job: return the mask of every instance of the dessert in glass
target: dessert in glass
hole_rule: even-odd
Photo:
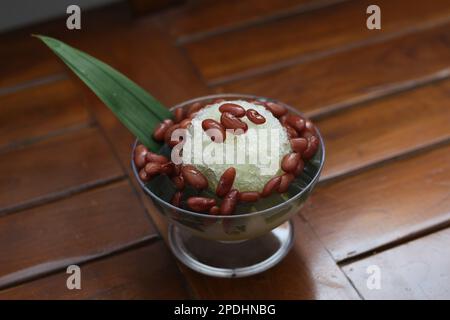
[[[138,181],[160,212],[169,222],[169,245],[176,257],[187,266],[201,273],[219,277],[239,277],[252,275],[268,269],[278,263],[288,252],[294,242],[294,228],[290,218],[297,214],[317,182],[323,166],[325,154],[324,146],[319,130],[296,110],[279,101],[257,96],[238,94],[220,94],[196,98],[172,107],[173,118],[164,120],[153,131],[153,139],[161,142],[162,146],[158,153],[150,151],[137,140],[132,149],[132,167]]]

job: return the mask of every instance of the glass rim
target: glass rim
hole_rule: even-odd
[[[319,169],[311,181],[307,184],[305,188],[291,198],[272,207],[249,213],[245,213],[233,215],[211,215],[192,211],[177,207],[159,197],[150,190],[140,179],[138,173],[134,160],[134,151],[140,140],[136,139],[135,140],[132,147],[131,156],[131,166],[136,179],[143,190],[150,196],[157,201],[159,201],[170,208],[186,214],[205,219],[232,219],[243,218],[266,213],[266,212],[280,208],[289,203],[302,196],[311,186],[315,184],[319,177],[324,165],[325,155],[325,146],[319,129],[316,127],[317,134],[320,141],[320,147],[322,154],[320,161]],[[256,99],[262,99],[279,103],[286,107],[289,111],[304,116],[301,112],[286,104],[278,100],[255,95],[232,93],[228,93],[224,94],[216,94],[203,96],[191,99],[177,104],[169,109],[171,111],[184,106],[190,104],[200,101],[221,98],[227,98],[236,97]]]

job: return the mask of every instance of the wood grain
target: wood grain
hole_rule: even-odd
[[[165,24],[173,35],[181,42],[191,41],[197,37],[219,32],[252,24],[264,21],[266,19],[271,19],[278,18],[285,15],[291,15],[296,12],[300,12],[310,10],[328,5],[340,1],[338,0],[295,0],[273,1],[248,0],[244,1],[240,0],[216,0],[214,1],[204,0],[198,1],[187,1],[185,5],[181,6],[162,15]]]
[[[139,16],[147,14],[156,13],[161,10],[171,6],[179,4],[183,0],[126,0],[129,4],[134,15]]]
[[[366,299],[442,299],[446,300],[450,299],[450,257],[448,254],[448,249],[450,245],[450,229],[446,229],[388,250],[344,266],[343,269],[347,275]],[[380,286],[380,290],[369,290],[366,284],[369,275],[366,271],[369,266],[376,266],[379,268],[381,277]]]
[[[103,45],[95,47],[94,56],[106,61],[126,74],[168,107],[194,97],[208,94],[207,88],[199,79],[191,66],[163,30],[159,28],[155,20],[149,19],[136,25],[121,29],[118,33],[104,38]],[[98,123],[111,143],[113,149],[130,178],[151,218],[164,238],[167,234],[167,223],[155,207],[149,198],[141,189],[131,169],[130,162],[132,144],[135,138],[100,101],[88,90],[82,86],[86,95],[88,104]],[[122,46],[122,39],[127,39],[127,46]],[[152,41],[142,41],[143,38],[151,38]],[[148,52],[152,53],[152,59],[148,59]],[[111,48],[115,48],[114,54],[111,54]],[[135,65],[135,61],[140,61],[139,65]],[[176,259],[170,255],[174,261]]]
[[[300,233],[304,235],[298,242],[300,247],[288,257],[287,264],[284,264],[283,272],[271,271],[269,275],[263,275],[263,281],[259,278],[254,278],[224,281],[204,277],[184,268],[185,272],[194,291],[195,296],[205,298],[234,297],[238,298],[275,297],[286,297],[291,296],[309,298],[358,298],[353,290],[327,253],[303,222],[299,223]],[[190,98],[196,95],[204,94],[206,90],[197,78],[193,77],[189,67],[169,43],[162,38],[160,32],[149,25],[146,34],[151,34],[154,41],[148,44],[148,52],[158,53],[166,51],[154,61],[164,64],[167,60],[167,66],[176,69],[183,70],[176,79],[164,81],[160,80],[174,74],[167,69],[167,73],[155,78],[145,76],[150,69],[158,70],[157,65],[153,66],[153,62],[147,60],[145,66],[141,68],[130,70],[133,79],[141,79],[147,89],[168,105]],[[94,113],[108,136],[114,143],[114,147],[127,169],[129,168],[131,135],[117,121],[102,104],[91,95],[89,100],[94,109]],[[163,236],[167,236],[167,226],[145,194],[140,193],[148,210]],[[139,57],[142,50],[135,50],[133,42],[124,49],[123,56]],[[305,269],[295,281],[283,274],[295,268]],[[114,63],[127,70],[128,60],[117,59]],[[274,290],[270,291],[257,289],[261,283]],[[324,279],[320,284],[314,283],[314,277],[320,277]],[[283,291],[283,285],[287,285],[291,283],[293,284]],[[159,46],[159,50],[151,46]],[[255,296],[255,292],[260,292],[260,294]],[[217,284],[218,290],[213,289]],[[169,91],[172,95],[166,95]],[[310,261],[310,255],[314,256]],[[279,280],[280,284],[275,285]],[[247,290],[242,290],[247,286]]]
[[[81,290],[67,290],[66,283],[68,276],[65,271],[8,289],[0,291],[0,299],[134,299],[185,299],[189,297],[183,281],[171,256],[161,240],[136,249],[112,256],[104,259],[81,265]]]
[[[442,26],[404,36],[381,43],[366,46],[306,63],[296,65],[269,73],[232,82],[215,88],[219,92],[237,92],[261,95],[278,99],[297,108],[310,116],[317,116],[330,111],[340,109],[394,92],[404,90],[418,85],[424,81],[431,81],[448,76],[450,72],[450,25],[446,24]]]
[[[326,179],[338,176],[373,164],[440,141],[450,140],[450,109],[445,101],[450,100],[450,81],[447,80],[381,100],[377,100],[359,107],[352,108],[333,116],[317,121],[316,124],[320,129],[325,141],[327,156],[325,167],[321,179]]]
[[[83,87],[83,95],[100,128],[74,130],[12,151],[0,150],[0,253],[0,284],[9,288],[0,291],[0,298],[50,299],[205,298],[266,299],[359,299],[347,276],[365,298],[394,297],[448,297],[447,230],[406,243],[402,243],[449,225],[450,155],[447,102],[449,98],[449,59],[449,28],[450,2],[442,0],[411,5],[407,0],[381,0],[383,30],[369,32],[365,27],[365,10],[370,1],[348,1],[313,10],[315,4],[309,0],[267,1],[216,1],[192,11],[191,5],[164,14],[131,21],[125,10],[116,11],[110,16],[90,18],[81,32],[61,32],[58,23],[37,27],[32,32],[55,36],[105,61],[129,76],[168,106],[210,92],[202,77],[211,85],[223,84],[215,90],[258,93],[285,101],[314,116],[326,138],[328,157],[324,178],[352,172],[356,174],[322,182],[295,221],[296,239],[292,251],[279,265],[261,275],[240,279],[217,279],[203,276],[182,266],[183,278],[178,272],[175,260],[161,241],[148,238],[155,234],[127,181],[109,182],[122,179],[126,170],[137,187],[129,167],[132,136],[97,98]],[[12,99],[6,113],[13,114],[20,129],[11,124],[0,143],[24,142],[27,137],[48,137],[64,128],[86,123],[86,111],[76,111],[77,92],[69,80],[41,83],[67,71],[50,52],[35,39],[28,39],[28,29],[1,36],[0,59],[9,63],[0,65],[0,102]],[[382,269],[386,291],[368,292],[364,289],[367,264],[378,264]],[[67,291],[65,265],[79,260],[82,268],[82,291]],[[164,221],[144,194],[139,191],[139,198],[165,238],[167,229]],[[53,120],[42,124],[37,110],[42,107]],[[57,199],[57,201],[16,212],[21,208]],[[409,155],[384,163],[379,162],[405,153]],[[432,148],[412,151],[444,140]],[[22,114],[11,106],[20,106],[26,112]],[[376,249],[385,251],[369,257]],[[187,293],[185,278],[193,295]],[[178,48],[171,35],[178,39]],[[26,117],[35,110],[36,116]],[[89,189],[107,183],[101,188]]]
[[[0,105],[2,106],[0,110],[0,148],[8,146],[26,143],[42,137],[73,128],[87,126],[90,120],[87,110],[83,104],[82,96],[79,90],[74,86],[72,82],[66,79],[25,89],[12,94],[0,96]]]
[[[138,241],[146,236],[157,235],[156,231],[146,216],[139,200],[126,181],[114,184],[42,206],[26,210],[18,214],[9,215],[0,219],[0,250],[2,254],[0,258],[0,288],[59,268],[66,268],[68,264],[103,255],[107,252],[116,250],[125,244]]]
[[[3,154],[0,158],[0,212],[5,213],[17,207],[41,202],[50,199],[93,185],[121,177],[123,173],[119,165],[97,129],[89,128],[60,136],[54,137],[26,147]]]
[[[34,38],[29,39],[28,37],[24,38],[22,42],[17,41],[12,45],[2,45],[2,49],[0,52],[0,60],[9,62],[0,64],[0,88],[15,91],[15,87],[23,83],[30,82],[38,78],[46,77],[50,75],[59,74],[65,69],[58,61],[49,58],[53,56],[50,51],[41,44]],[[33,54],[29,55],[31,51]]]
[[[244,298],[270,297],[285,297],[292,296],[311,299],[316,298],[358,298],[345,278],[324,249],[303,222],[299,222],[300,234],[304,235],[298,242],[300,247],[286,259],[288,259],[281,272],[271,271],[269,275],[263,275],[263,280],[256,278],[223,281],[202,276],[183,268],[196,297],[211,298],[231,297]],[[115,57],[113,64],[129,72],[128,74],[134,79],[139,79],[149,91],[167,105],[169,105],[206,93],[206,89],[192,71],[173,46],[166,41],[159,30],[149,24],[146,29],[145,34],[152,37],[153,42],[146,44],[148,50],[139,50],[141,43],[135,43],[132,36],[128,47],[120,47],[119,53]],[[134,181],[134,177],[129,169],[130,148],[133,138],[124,128],[96,98],[88,93],[89,101],[100,124],[109,138],[113,143],[115,150]],[[167,225],[144,193],[140,192],[145,205],[164,238],[167,236]],[[147,52],[151,52],[159,57],[152,62],[147,59],[144,65],[140,68],[129,69],[129,60],[120,57],[133,57],[145,61],[141,55]],[[149,70],[159,70],[155,61],[168,67],[157,77],[146,77]],[[293,269],[298,274],[297,268],[301,268],[301,275],[294,281],[289,277],[282,275]],[[272,291],[258,289],[261,283],[272,289]],[[323,281],[319,284],[314,282],[314,277],[323,277]],[[110,47],[114,47],[115,40],[111,39]],[[282,287],[291,284],[285,291]],[[99,52],[100,56],[107,53]],[[177,74],[176,79],[171,76]],[[176,69],[184,71],[176,72]]]
[[[391,242],[406,238],[419,231],[427,230],[450,220],[450,201],[449,194],[450,172],[450,145],[431,150],[427,150],[415,156],[393,162],[387,165],[365,171],[357,175],[329,183],[318,188],[311,198],[310,202],[300,213],[309,221],[321,240],[336,260],[342,260],[363,253],[374,250]]]
[[[0,88],[14,90],[16,86],[50,75],[59,74],[65,70],[64,66],[59,60],[55,59],[55,55],[39,40],[30,36],[33,34],[42,34],[54,37],[77,46],[84,42],[88,47],[97,44],[106,32],[113,33],[118,26],[122,26],[130,21],[130,14],[126,3],[118,3],[105,8],[83,11],[82,24],[82,29],[69,31],[66,27],[66,19],[65,12],[62,10],[63,17],[47,22],[6,33],[0,35],[1,50],[0,51],[0,76]]]
[[[307,223],[300,216],[296,216],[292,219],[295,224],[295,244],[285,259],[273,268],[265,272],[251,277],[231,279],[223,279],[203,276],[184,267],[182,268],[196,296],[207,299],[337,299],[358,299],[358,295],[331,258]]]
[[[190,43],[185,46],[187,52],[203,77],[209,82],[216,83],[245,75],[253,74],[268,69],[285,65],[314,58],[370,43],[385,40],[395,34],[400,34],[443,21],[448,20],[450,13],[450,3],[445,0],[435,0],[432,6],[424,2],[418,2],[411,6],[408,0],[384,0],[376,2],[382,9],[383,15],[382,30],[368,30],[365,25],[366,9],[373,2],[366,0],[361,0],[342,3],[257,26],[231,32]],[[408,8],[407,15],[404,8]]]
[[[102,45],[96,46],[92,54],[101,59],[106,61],[126,74],[168,107],[192,98],[208,94],[208,89],[199,79],[191,66],[170,39],[164,30],[160,29],[154,19],[149,19],[137,25],[122,29],[115,34],[104,38]],[[116,153],[139,193],[149,213],[161,232],[166,232],[167,225],[148,197],[141,189],[131,169],[130,162],[132,144],[135,138],[91,92],[82,86],[87,98],[88,103],[93,113]],[[127,39],[127,46],[123,46],[123,39]],[[142,41],[143,38],[151,38],[152,41]],[[148,52],[152,52],[152,59],[148,58]],[[115,48],[113,55],[111,52],[111,48]],[[141,61],[138,65],[134,61]]]

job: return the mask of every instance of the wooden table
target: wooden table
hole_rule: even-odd
[[[55,298],[59,299],[158,298],[356,299],[409,298],[423,299],[450,298],[450,2],[446,0],[417,1],[401,0],[378,0],[382,15],[382,30],[368,30],[365,23],[367,6],[374,1],[306,0],[218,0],[187,2],[141,18],[133,18],[124,4],[83,14],[81,31],[67,31],[64,19],[0,35],[0,299]],[[198,274],[177,263],[165,243],[166,225],[138,187],[130,171],[129,160],[132,137],[115,119],[105,106],[76,79],[42,43],[30,37],[29,33],[41,33],[57,37],[109,63],[129,76],[168,106],[193,97],[213,92],[234,92],[258,94],[279,99],[305,112],[317,123],[326,140],[327,160],[321,182],[303,210],[294,219],[296,236],[294,248],[279,265],[260,275],[239,279],[215,279]],[[66,267],[71,264],[81,265],[82,290],[68,290]],[[381,290],[370,290],[367,285],[369,266],[378,268],[381,276]]]

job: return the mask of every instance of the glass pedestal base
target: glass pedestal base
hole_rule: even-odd
[[[211,276],[227,278],[248,276],[260,273],[272,267],[284,258],[292,246],[294,235],[294,228],[292,222],[288,221],[266,234],[254,239],[232,242],[223,242],[210,240],[198,237],[172,224],[169,228],[169,244],[172,251],[179,260],[190,268],[200,273]]]

